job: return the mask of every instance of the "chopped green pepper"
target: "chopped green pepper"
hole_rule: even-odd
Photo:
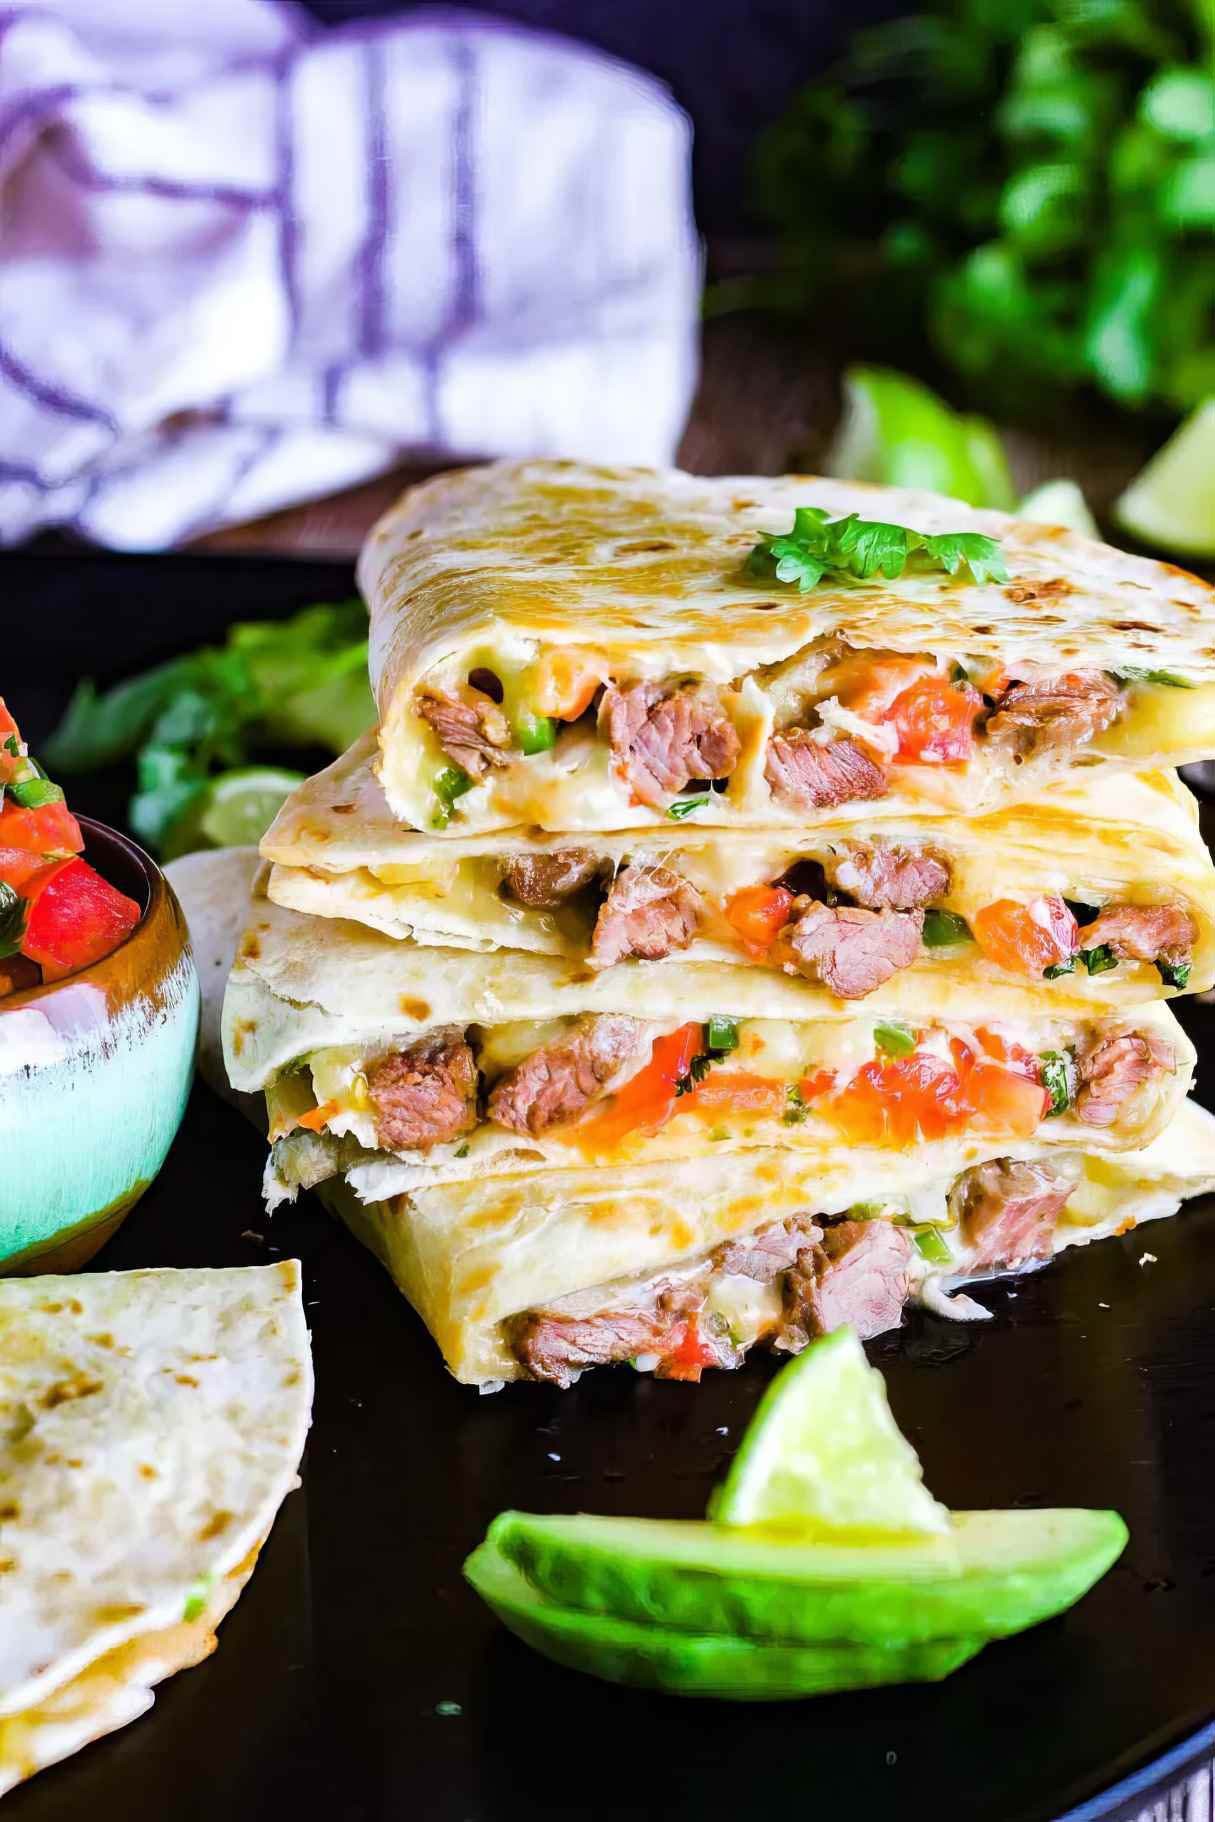
[[[1048,1051],[1039,1054],[1042,1076],[1042,1083],[1051,1098],[1047,1117],[1055,1117],[1067,1111],[1072,1102],[1072,1074],[1069,1057],[1065,1052]]]
[[[1073,956],[1066,961],[1054,964],[1043,970],[1043,977],[1049,981],[1074,972],[1075,967],[1075,957]]]
[[[1118,958],[1108,944],[1103,944],[1091,949],[1080,951],[1080,957],[1091,976],[1115,968],[1118,964]]]
[[[915,1244],[922,1257],[931,1263],[943,1265],[951,1264],[953,1257],[951,1250],[939,1231],[933,1227],[929,1226],[916,1229],[914,1236]]]
[[[63,801],[64,793],[58,785],[42,777],[34,776],[9,782],[8,793],[16,804],[25,809],[37,809],[51,803]]]
[[[1179,989],[1184,989],[1188,984],[1191,972],[1191,965],[1189,961],[1172,961],[1160,956],[1155,964],[1163,984]]]
[[[25,926],[26,902],[9,883],[0,880],[0,959],[20,953]]]
[[[668,807],[667,815],[676,820],[683,820],[705,805],[710,801],[710,795],[706,793],[701,795],[679,798]]]
[[[459,766],[449,766],[442,769],[434,779],[433,788],[439,807],[431,821],[432,827],[443,829],[450,823],[454,801],[472,789],[473,779]]]
[[[553,749],[556,738],[556,723],[551,717],[531,715],[525,712],[512,721],[513,732],[523,754],[529,756]]]
[[[708,1021],[706,1027],[706,1042],[709,1050],[715,1052],[728,1052],[737,1048],[739,1043],[739,1022],[723,1015],[712,1015]]]
[[[972,933],[966,920],[956,913],[940,909],[929,909],[925,914],[922,935],[923,944],[928,947],[946,946],[973,940]]]
[[[795,1084],[787,1088],[786,1093],[788,1104],[783,1115],[783,1124],[796,1125],[804,1123],[808,1116],[809,1110],[805,1103],[799,1086]]]
[[[907,1056],[914,1051],[916,1044],[915,1034],[908,1026],[896,1023],[878,1023],[874,1029],[874,1040],[877,1047],[889,1055],[898,1057]]]

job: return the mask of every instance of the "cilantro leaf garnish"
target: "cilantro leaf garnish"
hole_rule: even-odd
[[[901,576],[910,561],[920,568],[939,569],[954,577],[965,565],[976,583],[1008,581],[1008,574],[998,542],[980,533],[960,532],[931,535],[891,523],[863,520],[855,513],[833,521],[822,508],[798,507],[789,533],[763,536],[748,555],[748,572],[795,586],[806,593],[827,575],[864,581],[880,573],[891,581]]]

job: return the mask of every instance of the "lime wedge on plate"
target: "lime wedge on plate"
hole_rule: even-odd
[[[1143,543],[1194,558],[1215,558],[1215,398],[1204,403],[1188,418],[1122,494],[1113,509],[1118,524]]]
[[[169,859],[199,849],[257,845],[288,795],[303,781],[303,774],[284,768],[256,766],[229,770],[215,778],[171,832],[165,848]]]
[[[916,1452],[900,1433],[889,1408],[882,1375],[869,1364],[853,1330],[844,1328],[814,1342],[771,1382],[747,1430],[726,1479],[710,1501],[709,1518],[730,1526],[797,1526],[866,1531],[947,1533],[950,1514],[926,1490]]]
[[[1020,518],[1045,525],[1061,526],[1088,537],[1098,538],[1099,532],[1081,489],[1073,480],[1061,478],[1042,483],[1023,498],[1017,511]]]
[[[924,385],[892,370],[857,366],[845,375],[845,414],[827,463],[827,472],[841,478],[931,490],[975,505],[1012,509],[1015,497],[1000,440],[993,426],[984,419],[957,414]]]

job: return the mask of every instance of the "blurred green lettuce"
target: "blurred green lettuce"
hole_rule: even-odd
[[[1204,0],[936,0],[918,14],[857,33],[842,66],[802,91],[757,149],[755,175],[758,204],[780,233],[786,262],[769,286],[733,287],[734,295],[802,311],[831,293],[847,298],[849,313],[869,311],[870,347],[906,352],[892,325],[968,379],[973,393],[1005,411],[1023,411],[1087,385],[1130,409],[1186,410],[1215,388],[1215,6]]]

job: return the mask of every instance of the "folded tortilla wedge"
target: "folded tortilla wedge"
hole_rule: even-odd
[[[1036,984],[992,983],[977,1000],[969,982],[908,972],[896,1010],[874,1012],[819,994],[798,978],[712,963],[633,963],[595,973],[549,956],[422,948],[346,922],[305,917],[256,896],[225,995],[223,1037],[228,1075],[238,1091],[266,1091],[273,1145],[265,1188],[271,1204],[339,1173],[368,1201],[420,1187],[534,1172],[667,1164],[668,1192],[682,1202],[685,1163],[767,1148],[790,1152],[804,1178],[859,1156],[893,1183],[930,1144],[970,1146],[1073,1148],[1115,1150],[1146,1144],[1177,1111],[1191,1080],[1195,1052],[1165,1004],[1058,1012]]]
[[[988,1314],[959,1288],[996,1271],[1038,1265],[1059,1251],[1175,1214],[1183,1199],[1215,1190],[1215,1119],[1188,1101],[1168,1129],[1146,1149],[1114,1155],[1041,1149],[1018,1158],[981,1156],[943,1171],[928,1147],[909,1157],[906,1179],[892,1189],[888,1165],[872,1174],[856,1155],[838,1151],[809,1176],[794,1152],[765,1151],[691,1162],[681,1167],[674,1197],[669,1166],[489,1180],[420,1190],[367,1205],[336,1180],[320,1190],[327,1203],[378,1256],[429,1328],[455,1378],[488,1392],[519,1378],[570,1386],[589,1366],[624,1362],[665,1377],[697,1379],[707,1367],[735,1367],[756,1342],[794,1353],[812,1336],[849,1321],[866,1338],[896,1326],[909,1299],[964,1320]]]
[[[854,806],[855,820],[827,828],[723,831],[682,824],[569,838],[523,828],[444,840],[400,828],[373,770],[373,733],[289,797],[262,843],[271,900],[312,916],[348,919],[417,943],[480,950],[521,950],[601,967],[668,955],[767,971],[789,966],[813,979],[833,975],[830,953],[807,957],[779,933],[799,918],[803,893],[884,912],[893,951],[918,973],[962,981],[979,1000],[993,982],[1044,978],[1042,906],[1049,902],[1067,935],[1052,957],[1074,948],[1071,971],[1050,970],[1054,1004],[1123,1005],[1215,984],[1215,868],[1199,831],[1195,801],[1174,774],[1093,773],[1089,782],[1058,788],[1038,804],[1005,808],[978,819],[894,816],[869,827],[866,805]],[[853,998],[866,998],[881,964],[844,982]],[[1072,927],[1068,903],[1095,923]],[[1092,973],[1080,957],[1096,951],[1101,963]],[[913,923],[921,940],[903,944]]]
[[[1208,585],[1170,565],[1126,554],[1071,532],[972,509],[940,496],[800,476],[704,479],[683,474],[532,460],[446,473],[408,492],[370,533],[358,572],[371,614],[371,677],[379,712],[380,775],[394,815],[417,828],[455,836],[520,825],[567,832],[669,825],[672,818],[740,828],[831,823],[865,802],[885,815],[975,813],[1037,796],[1084,767],[1158,769],[1215,754],[1215,597]],[[996,540],[1009,579],[976,581],[964,562],[951,574],[913,555],[896,579],[824,576],[806,591],[749,561],[761,537],[790,532],[798,507],[934,534],[977,533]]]
[[[143,1271],[0,1280],[0,1792],[148,1711],[156,1682],[205,1658],[216,1645],[215,1628],[239,1597],[284,1498],[293,1487],[311,1413],[312,1373],[297,1261],[257,1268]]]

